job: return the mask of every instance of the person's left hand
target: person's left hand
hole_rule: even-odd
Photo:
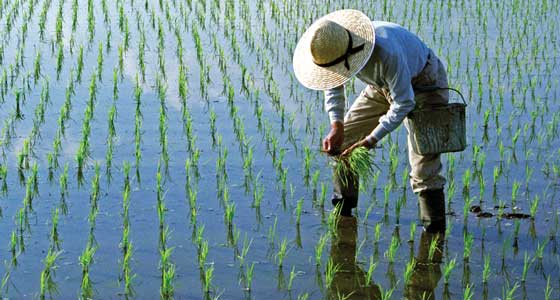
[[[375,147],[376,143],[375,139],[373,140],[373,144],[369,144],[371,143],[365,138],[355,143],[349,147],[345,150],[343,152],[341,155],[341,156],[345,156],[350,154],[353,150],[359,147],[364,147],[369,150]]]

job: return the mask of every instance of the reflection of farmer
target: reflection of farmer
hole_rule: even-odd
[[[440,266],[442,259],[444,236],[440,233],[436,233],[422,232],[422,234],[418,251],[416,258],[416,264],[410,280],[405,289],[405,298],[413,300],[419,299],[428,300],[435,299],[434,291],[442,275]],[[436,247],[431,257],[430,256],[430,246],[433,240],[435,243]]]
[[[331,245],[331,250],[330,255],[333,263],[340,268],[335,274],[332,283],[328,288],[328,295],[327,299],[339,300],[339,296],[349,300],[353,299],[368,300],[381,299],[381,295],[378,286],[371,283],[366,283],[366,273],[355,263],[357,232],[356,217],[345,217],[343,216],[338,219],[336,234],[333,238]]]
[[[396,24],[377,21],[371,22],[367,16],[357,10],[340,10],[327,15],[316,21],[302,36],[295,50],[293,63],[296,76],[301,83],[308,88],[325,91],[325,103],[331,124],[331,129],[323,142],[323,149],[332,155],[339,154],[343,149],[347,154],[357,147],[373,148],[386,135],[399,126],[408,113],[416,107],[448,103],[448,90],[420,91],[422,87],[434,86],[447,88],[447,77],[444,66],[436,56],[417,36]],[[443,187],[446,180],[439,174],[442,168],[439,154],[429,155],[420,155],[414,152],[409,142],[408,149],[411,168],[411,184],[414,192],[419,195],[422,220],[427,230],[440,230],[445,227],[445,214]],[[334,178],[334,191],[333,204],[342,203],[341,214],[349,216],[353,207],[357,207],[358,193],[358,179],[350,174],[346,174],[348,184],[342,184],[341,178]],[[344,118],[345,94],[344,84],[354,75],[368,84],[355,101]]]

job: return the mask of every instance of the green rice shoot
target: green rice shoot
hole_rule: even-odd
[[[357,180],[360,178],[373,178],[375,175],[375,168],[379,169],[379,168],[374,161],[375,156],[373,151],[370,151],[364,147],[358,147],[348,154],[344,155],[334,156],[332,157],[334,164],[334,172],[342,181],[343,185],[348,185],[348,180]]]

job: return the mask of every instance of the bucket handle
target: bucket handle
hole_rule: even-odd
[[[461,92],[457,89],[449,87],[429,86],[422,86],[420,87],[415,87],[414,89],[415,91],[428,92],[439,90],[451,90],[457,93],[461,98],[463,103],[467,106],[467,104],[464,97]]]

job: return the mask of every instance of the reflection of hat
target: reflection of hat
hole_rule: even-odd
[[[317,90],[323,90],[333,88],[343,84],[362,69],[372,54],[375,41],[375,32],[371,21],[366,15],[356,10],[346,9],[333,12],[315,21],[301,37],[294,52],[293,66],[296,77],[305,87]]]

